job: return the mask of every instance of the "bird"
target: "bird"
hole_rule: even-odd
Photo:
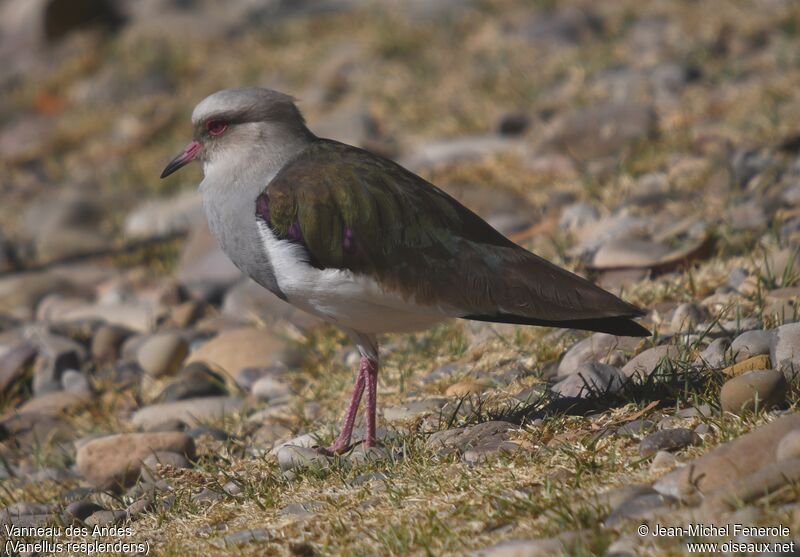
[[[366,448],[376,445],[376,402],[379,362],[379,335],[420,330],[450,318],[595,331],[624,336],[650,336],[650,332],[634,320],[646,312],[516,244],[441,189],[393,161],[363,149],[316,136],[308,127],[293,96],[259,86],[219,90],[199,102],[192,112],[193,141],[162,170],[162,180],[194,160],[201,162],[204,176],[199,186],[210,230],[224,252],[243,273],[281,299],[344,330],[360,352],[359,367],[339,435],[329,446],[318,449],[329,456],[351,450],[351,438],[361,400],[365,393]]]

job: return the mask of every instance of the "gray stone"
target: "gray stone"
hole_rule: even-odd
[[[703,323],[708,319],[709,315],[708,310],[702,305],[695,303],[683,303],[676,308],[670,323],[670,327],[673,332],[678,332],[693,331],[697,330],[699,324]]]
[[[280,509],[281,514],[294,516],[298,518],[310,518],[315,516],[316,512],[320,510],[325,506],[322,501],[312,500],[290,504]]]
[[[643,435],[655,429],[657,424],[653,420],[647,419],[639,419],[628,422],[618,428],[614,431],[617,435],[634,437]]]
[[[112,489],[132,485],[138,479],[141,467],[145,459],[153,453],[164,451],[172,451],[193,459],[195,450],[194,442],[188,435],[178,432],[162,432],[158,433],[136,433],[118,434],[91,440],[84,444],[77,450],[76,459],[77,468],[85,479],[93,485],[102,489]]]
[[[34,335],[32,340],[38,345],[38,355],[34,364],[33,391],[37,395],[61,390],[61,375],[68,369],[80,369],[86,354],[85,349],[77,343],[67,338],[46,333]]]
[[[582,365],[597,362],[615,365],[623,361],[624,353],[634,349],[639,340],[626,337],[620,337],[604,333],[595,333],[576,343],[566,352],[559,364],[557,373],[560,378],[575,373]]]
[[[348,462],[354,466],[360,466],[366,464],[371,464],[384,461],[388,459],[390,455],[387,449],[379,446],[367,447],[363,443],[358,445],[349,452],[346,457]]]
[[[776,449],[776,461],[782,461],[800,458],[800,430],[795,430],[787,433],[780,441]]]
[[[624,505],[614,509],[604,522],[604,526],[608,527],[612,527],[621,522],[627,520],[646,520],[654,515],[657,511],[662,511],[670,506],[676,500],[662,494],[657,493],[655,494],[648,494],[633,498],[625,502]]]
[[[194,398],[213,396],[219,396],[227,394],[227,390],[225,386],[225,378],[210,369],[201,362],[193,362],[182,369],[173,380],[171,380],[161,393],[156,397],[157,401],[166,402]]]
[[[579,160],[588,160],[612,155],[617,156],[621,150],[633,142],[645,139],[656,131],[657,123],[655,115],[650,106],[630,102],[622,103],[599,104],[578,109],[560,118],[553,126],[545,141],[546,145],[566,152]]]
[[[752,412],[757,408],[761,410],[767,410],[785,405],[788,388],[788,384],[783,373],[776,370],[755,370],[734,377],[726,381],[720,392],[720,404],[723,410],[740,415],[747,412]]]
[[[400,160],[402,165],[416,172],[424,169],[466,161],[480,159],[492,155],[515,152],[520,153],[524,152],[524,144],[517,139],[493,135],[460,137],[453,139],[429,142],[417,146],[412,153]]]
[[[188,353],[188,344],[184,338],[176,333],[162,333],[149,338],[137,349],[137,362],[146,373],[154,377],[159,377],[167,375],[173,375],[180,367]]]
[[[187,469],[193,467],[188,459],[181,453],[170,451],[157,451],[148,455],[141,463],[141,476],[144,481],[150,483],[156,483],[159,479],[159,467],[167,467]]]
[[[279,466],[282,471],[286,472],[297,469],[308,468],[325,468],[331,463],[332,459],[324,455],[316,449],[308,447],[302,447],[291,445],[284,445],[279,447],[276,453]]]
[[[124,227],[125,234],[130,237],[149,237],[162,236],[178,232],[188,231],[193,223],[204,217],[202,205],[202,195],[197,191],[193,189],[178,194],[168,199],[149,200],[144,202],[129,213],[125,220]]]
[[[259,400],[268,402],[281,400],[287,398],[290,393],[290,387],[288,383],[272,376],[268,375],[257,380],[252,387],[252,394]]]
[[[770,355],[773,365],[778,369],[784,372],[788,377],[792,378],[800,372],[800,323],[790,323],[792,324],[782,325],[775,330],[775,338]]]
[[[656,266],[670,251],[669,246],[658,242],[631,238],[617,238],[604,243],[596,252],[592,261],[592,267],[596,269],[645,268]]]
[[[692,461],[663,477],[655,483],[654,488],[660,492],[679,498],[689,503],[699,502],[700,496],[709,494],[727,485],[734,484],[744,477],[774,462],[777,448],[780,442],[787,433],[800,428],[800,414],[792,413],[784,416],[736,439],[720,445],[710,452]]]
[[[666,364],[667,361],[675,359],[680,355],[680,350],[675,345],[663,345],[648,349],[639,354],[629,361],[622,369],[622,373],[627,377],[632,377],[640,380],[649,376]]]
[[[685,428],[673,428],[654,432],[646,436],[639,445],[639,453],[645,457],[653,455],[659,451],[673,451],[681,449],[691,445],[697,445],[701,443],[701,438],[692,430]]]
[[[236,532],[227,535],[222,538],[224,545],[238,545],[248,543],[266,542],[272,539],[272,534],[268,529],[262,528],[257,528],[255,529],[249,529]]]
[[[88,378],[82,373],[76,370],[68,369],[62,374],[61,381],[63,390],[78,394],[90,394],[91,390]]]
[[[480,462],[502,453],[510,453],[515,451],[520,447],[515,443],[509,440],[509,432],[518,429],[516,425],[507,422],[497,421],[491,421],[472,426],[440,431],[431,435],[425,443],[428,448],[436,450],[441,454],[448,454],[454,452],[462,453],[462,460],[468,463]]]
[[[751,330],[743,333],[736,337],[731,344],[731,350],[737,362],[742,361],[754,356],[765,354],[769,354],[772,346],[775,341],[776,334],[775,330]]]
[[[241,279],[242,275],[240,271],[221,250],[212,235],[205,219],[199,219],[192,227],[188,239],[183,248],[178,264],[176,275],[180,283],[196,298],[206,300],[213,300],[235,283]]]
[[[27,341],[20,341],[4,352],[0,356],[0,394],[4,393],[10,387],[21,377],[28,365],[32,363],[36,357],[37,351],[36,347],[31,343]]]
[[[724,367],[731,358],[730,341],[725,338],[719,338],[712,341],[699,355],[693,364],[696,366],[705,366],[712,369],[720,369]]]
[[[559,228],[570,231],[580,229],[591,223],[596,222],[599,216],[597,210],[590,204],[583,202],[576,202],[564,208],[559,218],[558,224]]]
[[[597,362],[581,364],[575,372],[551,387],[553,392],[563,397],[592,398],[619,391],[626,379],[617,367]]]
[[[135,412],[131,418],[131,423],[136,427],[146,430],[151,430],[160,426],[161,424],[175,420],[190,426],[194,426],[206,421],[210,421],[219,419],[226,415],[237,411],[242,406],[242,400],[237,397],[201,397],[155,404],[141,408]]]
[[[93,359],[97,362],[102,364],[111,362],[115,360],[119,357],[123,342],[133,334],[133,331],[121,326],[111,325],[103,325],[97,329],[92,339],[91,346],[91,352]]]

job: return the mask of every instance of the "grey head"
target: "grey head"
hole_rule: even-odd
[[[218,91],[203,100],[195,107],[192,115],[193,141],[161,173],[163,179],[195,159],[203,163],[204,178],[199,188],[203,195],[203,202],[211,231],[224,251],[241,270],[266,288],[282,297],[269,258],[265,255],[255,216],[256,199],[284,164],[311,144],[316,138],[305,125],[304,120],[292,97],[269,89],[250,87]]]
[[[167,165],[160,177],[166,177],[193,160],[202,161],[206,177],[219,171],[238,173],[245,168],[276,172],[290,158],[315,138],[309,131],[293,97],[270,89],[254,87],[246,87],[221,90],[203,99],[194,109],[192,116],[193,140],[182,153]]]

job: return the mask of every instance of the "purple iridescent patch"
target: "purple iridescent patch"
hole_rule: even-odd
[[[268,195],[262,194],[257,198],[256,205],[256,215],[266,222],[269,226],[270,222],[270,204]]]
[[[355,242],[353,230],[348,226],[344,224],[343,237],[343,246],[345,252],[350,252],[354,251],[355,246]]]
[[[286,237],[291,240],[300,242],[302,243],[304,239],[303,236],[299,221],[295,220],[291,225],[287,231]]]

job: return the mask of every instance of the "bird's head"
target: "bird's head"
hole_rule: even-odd
[[[207,97],[196,106],[192,115],[193,139],[184,150],[167,165],[161,175],[163,179],[195,159],[201,161],[207,175],[209,167],[222,160],[236,164],[241,159],[241,164],[248,164],[246,159],[266,154],[267,158],[280,162],[296,149],[296,145],[314,136],[306,127],[302,114],[295,105],[293,97],[270,89],[250,87],[221,90]]]

